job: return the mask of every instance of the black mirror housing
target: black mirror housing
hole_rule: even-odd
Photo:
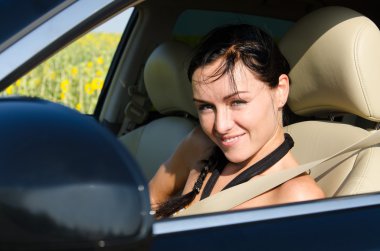
[[[101,248],[105,250],[128,250],[149,245],[149,238],[153,221],[149,212],[150,208],[147,184],[137,164],[117,138],[93,119],[63,106],[39,99],[17,98],[8,98],[0,101],[0,158],[1,162],[0,189],[0,248],[8,250],[65,250],[69,249],[82,250]]]

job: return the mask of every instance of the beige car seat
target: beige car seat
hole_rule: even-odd
[[[280,42],[280,48],[291,65],[290,77],[291,81],[291,88],[288,103],[293,112],[301,116],[312,116],[321,118],[326,115],[349,114],[349,116],[358,116],[369,121],[380,122],[380,100],[378,96],[380,92],[380,32],[373,22],[361,14],[349,9],[341,7],[327,7],[316,11],[299,20],[283,38]],[[293,124],[285,128],[295,140],[295,146],[292,151],[301,164],[331,155],[371,133],[370,129],[357,127],[353,124],[342,123],[331,121],[313,120]],[[380,150],[378,145],[362,150],[339,164],[332,170],[322,173],[311,172],[328,197],[372,192],[380,190]]]
[[[135,158],[142,168],[145,175],[148,180],[154,175],[160,164],[170,157],[175,150],[180,141],[193,129],[196,123],[191,117],[196,117],[196,111],[192,101],[191,90],[191,84],[187,78],[186,72],[191,52],[191,48],[183,43],[175,41],[169,41],[158,46],[151,54],[146,63],[144,70],[144,81],[147,92],[155,109],[164,116],[134,130],[120,137],[120,140],[127,148]]]

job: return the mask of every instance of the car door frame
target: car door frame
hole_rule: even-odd
[[[22,34],[16,34],[17,41],[13,37],[13,44],[7,44],[5,49],[0,52],[0,89],[4,89],[30,70],[31,69],[80,36],[128,7],[142,1],[140,0],[127,0],[129,1],[115,0],[100,1],[98,0],[84,0],[78,1],[66,0],[67,4],[61,4],[51,11],[49,15],[43,15],[36,24],[28,26],[27,29],[22,30]]]
[[[291,250],[341,250],[344,246],[345,250],[374,250],[380,248],[379,229],[380,217],[380,193],[339,197],[313,201],[303,202],[245,210],[174,218],[156,221],[153,226],[153,250],[158,250],[169,245],[174,249],[180,248],[184,250],[204,249],[243,250],[255,249],[260,250],[276,250],[280,249]]]

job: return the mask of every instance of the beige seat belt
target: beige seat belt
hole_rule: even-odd
[[[222,191],[208,197],[177,213],[174,217],[225,211],[231,209],[259,195],[264,193],[305,172],[312,169],[317,169],[323,173],[331,169],[341,162],[363,149],[380,143],[380,131],[376,131],[348,147],[326,158],[321,159],[300,165],[296,167],[278,172],[270,175],[258,176],[251,180]]]

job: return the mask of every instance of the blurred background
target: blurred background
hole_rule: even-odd
[[[130,8],[114,17],[68,46],[50,58],[16,81],[16,82],[0,93],[0,96],[21,96],[38,97],[62,104],[77,110],[82,113],[89,114],[93,113],[96,104],[112,59],[124,30],[134,8]]]

